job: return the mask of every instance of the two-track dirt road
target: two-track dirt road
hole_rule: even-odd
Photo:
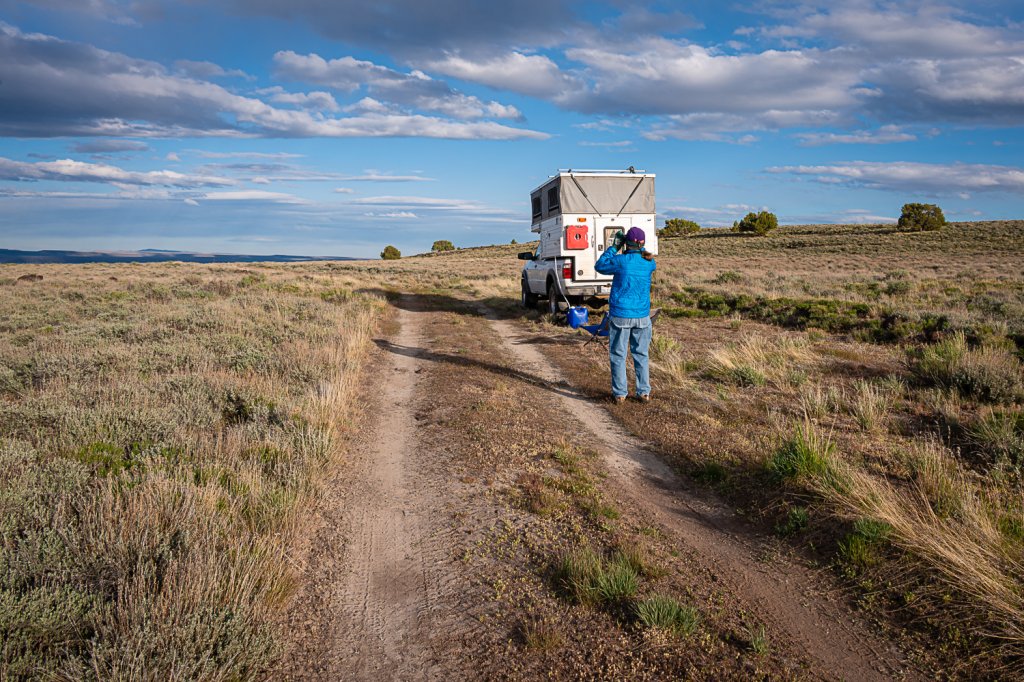
[[[644,445],[613,424],[607,409],[560,382],[558,372],[517,323],[499,318],[479,305],[467,304],[460,320],[410,294],[396,301],[398,332],[379,344],[377,367],[370,379],[362,433],[352,447],[350,461],[331,483],[324,501],[300,593],[290,617],[294,641],[279,675],[288,679],[438,679],[515,676],[501,656],[530,656],[530,652],[506,643],[515,624],[485,619],[488,609],[473,602],[488,598],[471,566],[458,558],[470,537],[479,537],[484,527],[518,522],[494,502],[493,483],[453,477],[463,433],[457,420],[443,417],[444,405],[496,390],[512,390],[592,442],[600,456],[603,493],[627,514],[646,519],[677,551],[678,570],[715,583],[729,607],[753,614],[772,634],[772,656],[791,662],[772,669],[808,679],[881,680],[916,676],[899,650],[876,635],[829,587],[829,578],[785,558],[763,561],[767,539],[706,491],[690,487]],[[445,329],[455,320],[462,324],[457,341]],[[420,422],[436,414],[428,439]]]

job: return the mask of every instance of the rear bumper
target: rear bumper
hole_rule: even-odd
[[[609,296],[611,289],[611,283],[604,285],[564,285],[567,295],[572,296]]]

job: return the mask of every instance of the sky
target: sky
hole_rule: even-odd
[[[505,3],[481,0],[0,0],[0,248],[103,250],[166,249],[228,253],[376,257],[387,243],[408,254],[429,250],[434,240],[447,239],[459,247],[530,240],[529,191],[559,169],[643,169],[657,174],[658,220],[680,217],[711,226],[729,225],[750,210],[772,210],[782,223],[893,223],[906,202],[939,203],[950,220],[1024,219],[1024,3],[1014,0],[960,2],[852,1],[657,2],[530,0]]]

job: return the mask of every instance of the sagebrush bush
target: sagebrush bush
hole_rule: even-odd
[[[662,229],[658,230],[658,236],[661,238],[679,237],[700,232],[701,228],[699,224],[693,221],[679,218],[674,218],[665,220],[665,225]]]
[[[942,209],[935,204],[910,203],[903,205],[898,224],[898,228],[915,231],[932,231],[941,229],[946,223]]]
[[[754,233],[762,237],[778,227],[778,222],[777,217],[773,213],[766,211],[761,211],[756,214],[752,212],[748,213],[743,219],[734,222],[732,230],[736,232],[747,233]]]
[[[278,618],[295,579],[290,558],[301,511],[309,507],[336,449],[381,304],[361,294],[338,296],[350,283],[264,266],[72,266],[39,285],[31,297],[0,289],[0,378],[7,393],[0,402],[0,679],[251,679],[265,677],[279,648]],[[59,324],[59,332],[34,333],[45,325]],[[28,330],[34,332],[25,344],[17,340]]]
[[[431,251],[434,252],[438,252],[451,251],[455,250],[455,246],[453,244],[450,240],[437,240],[432,244]]]
[[[985,402],[996,403],[1010,403],[1024,399],[1024,367],[1014,354],[1005,347],[987,344],[979,347],[970,347],[963,332],[956,332],[937,343],[912,352],[911,356],[913,369],[916,375],[926,383],[953,389],[966,397]]]

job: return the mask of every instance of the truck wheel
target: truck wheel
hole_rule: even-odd
[[[557,286],[554,282],[549,282],[547,293],[548,299],[548,312],[552,315],[556,315],[560,312],[566,311],[567,307],[564,301],[560,300],[561,298]]]
[[[526,278],[524,277],[521,281],[521,303],[524,308],[531,309],[535,309],[538,301],[538,295],[533,293],[529,288]]]

